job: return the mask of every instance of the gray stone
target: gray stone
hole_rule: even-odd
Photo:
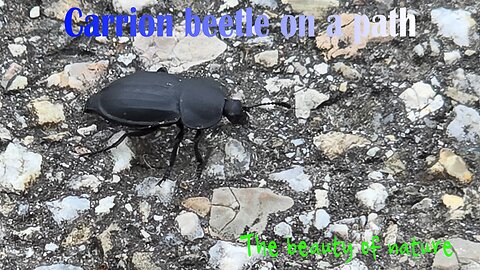
[[[12,63],[3,75],[1,80],[0,85],[6,90],[9,85],[11,80],[14,79],[15,79],[15,77],[19,75],[23,68],[19,64],[15,63]]]
[[[460,269],[460,265],[458,261],[457,257],[454,253],[451,257],[447,257],[442,250],[435,255],[434,260],[432,266],[433,269],[444,270],[455,270]]]
[[[327,237],[331,237],[334,235],[338,236],[343,239],[348,239],[349,231],[349,229],[347,225],[345,224],[331,224],[328,228],[325,234]]]
[[[435,255],[434,261],[432,267],[436,269],[440,269],[451,270],[460,269],[460,262],[461,264],[461,269],[479,269],[480,265],[480,243],[462,239],[460,238],[453,238],[448,240],[453,247],[454,254],[448,258],[443,251],[439,252]],[[452,249],[447,251],[452,252]]]
[[[360,260],[355,258],[353,260],[346,264],[342,265],[340,269],[345,270],[367,270],[369,269],[364,262],[360,261]]]
[[[432,9],[431,14],[430,13],[432,22],[437,25],[439,30],[439,34],[443,36],[448,38],[452,38],[455,43],[460,46],[469,46],[470,42],[469,32],[471,28],[475,25],[475,20],[471,17],[471,13],[467,11],[459,9],[455,10],[447,9],[443,8]]]
[[[44,203],[53,215],[53,219],[60,225],[64,221],[71,221],[79,217],[80,213],[90,209],[90,201],[86,198],[75,196],[67,196],[66,198]]]
[[[78,190],[82,188],[87,188],[91,189],[95,192],[97,192],[99,187],[101,183],[99,179],[96,176],[92,175],[81,175],[83,176],[79,176],[71,177],[73,178],[69,181],[68,186],[73,189]]]
[[[65,264],[52,264],[54,265],[44,266],[40,266],[34,269],[35,270],[82,270],[83,268],[71,265]]]
[[[1,124],[0,125],[0,141],[11,141],[12,139],[12,135],[8,129]]]
[[[273,67],[277,65],[278,63],[279,54],[278,50],[268,50],[270,51],[265,51],[257,54],[254,56],[255,62],[262,65],[266,67]]]
[[[185,37],[185,27],[177,26],[174,30],[173,37],[159,37],[155,35],[150,37],[144,37],[140,35],[136,36],[133,43],[134,49],[143,65],[149,71],[155,71],[164,66],[171,73],[180,73],[187,70],[191,67],[197,65],[216,59],[220,55],[227,49],[227,45],[222,41],[216,37],[208,37],[203,34],[193,37]]]
[[[97,125],[94,124],[90,125],[90,126],[77,129],[78,134],[82,135],[83,136],[87,136],[92,134],[97,131]]]
[[[223,239],[237,239],[244,231],[247,226],[254,232],[261,233],[266,227],[269,214],[287,210],[293,206],[293,200],[288,197],[275,194],[269,189],[255,188],[219,188],[214,190],[210,218],[211,233]]]
[[[458,105],[453,109],[456,115],[452,122],[448,125],[447,130],[447,134],[455,138],[460,141],[469,141],[473,143],[477,142],[480,138],[480,116],[479,112],[472,108],[462,105]]]
[[[315,195],[316,201],[315,208],[325,208],[329,206],[328,191],[326,190],[317,189],[316,191],[315,189]]]
[[[296,76],[293,76],[293,79],[289,79],[276,77],[268,78],[266,81],[265,88],[269,93],[270,94],[274,94],[279,92],[283,90],[287,90],[292,87],[296,85],[300,85],[302,84],[298,75],[294,75]]]
[[[197,215],[193,213],[189,212],[185,212],[180,214],[174,219],[177,223],[180,230],[181,235],[185,237],[187,239],[191,241],[204,237],[204,233],[202,228],[200,224],[200,221]]]
[[[165,205],[169,204],[174,195],[175,187],[176,182],[166,179],[168,180],[163,181],[159,178],[153,177],[146,177],[141,183],[136,186],[136,192],[139,197],[147,198],[151,196],[155,196]],[[157,184],[162,181],[160,185]]]
[[[214,152],[208,160],[207,164],[203,173],[207,176],[219,179],[226,179],[225,168],[225,156],[223,152],[224,151],[214,150]]]
[[[324,102],[329,100],[330,96],[326,94],[321,93],[313,89],[307,89],[303,90],[300,90],[295,93],[295,114],[297,118],[309,119],[311,110],[316,108]]]
[[[226,10],[231,9],[235,7],[239,4],[239,0],[222,0],[225,2],[221,5],[220,6],[218,11],[221,12]]]
[[[432,199],[428,198],[424,198],[419,202],[412,206],[412,209],[423,210],[427,210],[431,208],[432,208],[433,204],[432,203]]]
[[[322,75],[326,74],[328,73],[329,65],[325,63],[321,63],[321,64],[314,65],[314,69],[317,74]]]
[[[277,181],[282,181],[287,182],[292,189],[298,192],[303,192],[308,191],[312,187],[312,183],[310,180],[310,175],[304,173],[304,168],[300,166],[294,166],[293,168],[276,173],[269,174],[269,179]]]
[[[241,142],[235,139],[229,138],[225,145],[225,161],[226,171],[229,176],[234,176],[243,174],[250,169],[251,155],[245,148]]]
[[[425,51],[422,45],[421,44],[417,44],[414,48],[414,52],[420,57],[423,57],[425,53]]]
[[[480,243],[462,239],[460,238],[452,238],[454,239],[449,239],[450,243],[451,243],[459,261],[463,264],[468,264],[473,263],[479,265],[480,263]]]

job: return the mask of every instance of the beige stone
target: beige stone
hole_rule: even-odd
[[[54,124],[62,122],[65,120],[65,117],[62,104],[54,104],[47,100],[46,97],[44,97],[34,100],[30,103],[34,110],[38,119],[38,123],[41,125],[48,124]]]
[[[186,200],[182,201],[182,206],[194,212],[198,215],[202,217],[204,217],[208,215],[210,211],[211,207],[211,205],[209,199],[205,197],[191,197],[193,198],[184,199]]]
[[[360,136],[338,132],[333,131],[328,133],[319,135],[314,138],[314,145],[321,150],[331,159],[332,159],[342,154],[349,149],[355,147],[363,147],[370,144],[370,141]]]
[[[460,208],[464,206],[464,202],[463,198],[460,197],[455,195],[446,194],[442,196],[442,200],[445,206],[446,206],[451,210],[455,210]]]
[[[454,153],[452,150],[444,148],[440,150],[440,157],[438,162],[433,166],[429,169],[433,173],[441,173],[445,172],[449,175],[456,178],[462,183],[467,184],[473,180],[474,174],[469,170],[468,166],[462,158]]]
[[[322,50],[326,60],[329,60],[341,56],[345,58],[349,58],[357,54],[362,49],[366,47],[368,42],[384,42],[392,39],[389,37],[379,37],[367,36],[361,38],[360,42],[355,43],[353,39],[354,35],[354,24],[353,22],[356,14],[350,14],[344,13],[340,15],[342,27],[342,35],[338,37],[329,37],[326,31],[322,32],[321,34],[316,37],[316,44],[319,49]],[[379,27],[378,23],[369,23],[372,29]],[[389,31],[388,29],[389,21],[387,21],[387,32]],[[340,46],[341,42],[347,45],[345,46]]]
[[[86,90],[96,85],[97,82],[106,74],[109,63],[106,59],[102,61],[94,62],[86,62],[70,64],[65,66],[63,71],[58,73],[53,74],[47,78],[47,87],[57,86],[62,87],[68,87],[79,90]]]

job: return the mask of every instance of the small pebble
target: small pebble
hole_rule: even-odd
[[[34,19],[40,17],[40,6],[36,6],[31,9],[29,14],[30,18]]]

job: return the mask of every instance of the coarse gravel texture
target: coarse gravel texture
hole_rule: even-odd
[[[479,245],[480,241],[480,92],[479,41],[480,7],[478,1],[411,1],[367,0],[341,1],[326,13],[386,14],[395,7],[407,7],[416,14],[416,37],[397,38],[370,42],[351,57],[325,57],[326,51],[318,48],[315,38],[284,37],[280,32],[278,15],[295,14],[295,1],[208,1],[145,1],[143,12],[151,14],[168,13],[175,15],[176,25],[183,19],[177,15],[189,6],[200,15],[229,13],[254,5],[255,14],[265,13],[272,17],[269,38],[213,38],[204,44],[161,41],[149,43],[154,54],[145,53],[142,38],[72,38],[65,33],[61,7],[83,6],[84,13],[117,14],[125,1],[105,1],[49,0],[27,1],[0,0],[0,74],[2,81],[0,100],[0,269],[236,269],[429,269],[435,267],[480,269]],[[258,108],[251,111],[249,127],[233,126],[225,120],[205,133],[200,149],[208,158],[207,167],[200,180],[195,179],[194,132],[187,132],[169,181],[157,185],[168,165],[175,126],[141,138],[132,138],[115,153],[103,153],[89,158],[78,155],[102,147],[112,135],[127,128],[113,125],[96,116],[82,113],[87,98],[115,80],[137,70],[155,70],[162,66],[188,77],[198,76],[214,78],[223,84],[231,97],[241,98],[248,105],[266,100],[290,102],[296,109]],[[332,233],[348,243],[358,244],[376,234],[399,244],[408,243],[413,236],[422,241],[454,239],[459,248],[450,267],[430,253],[418,257],[391,255],[383,248],[376,260],[359,252],[350,265],[344,266],[346,257],[336,258],[332,254],[303,257],[286,253],[284,236],[292,235],[295,242],[331,242]],[[468,28],[468,43],[438,33],[440,26],[432,22],[431,11],[439,8],[462,11],[460,15],[470,18],[458,21],[458,29]],[[258,231],[265,240],[273,240],[282,245],[278,258],[258,256],[248,259],[244,242],[239,241],[237,231]],[[160,54],[174,48],[190,54],[175,60]],[[319,35],[328,26],[324,17],[318,17],[315,31]],[[452,59],[452,51],[459,51],[459,59]]]

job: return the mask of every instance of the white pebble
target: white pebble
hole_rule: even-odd
[[[330,216],[324,209],[320,209],[315,212],[315,217],[314,226],[319,230],[321,230],[327,227],[330,223]]]
[[[445,63],[449,65],[453,64],[458,61],[461,57],[459,50],[455,50],[450,52],[445,52],[444,55],[444,59]]]
[[[314,65],[314,69],[317,74],[322,75],[326,74],[328,73],[329,65],[325,63],[321,63],[321,64]]]
[[[133,210],[133,208],[131,204],[130,203],[126,203],[128,204],[124,204],[126,205],[124,206],[127,211],[132,212]]]
[[[29,14],[30,18],[34,19],[40,17],[40,6],[36,6],[31,9]]]
[[[361,191],[357,192],[356,197],[362,204],[373,210],[378,211],[379,211],[385,207],[386,200],[388,196],[388,194],[385,187],[381,184],[377,183],[374,183],[369,186],[369,188]]]
[[[196,214],[189,212],[184,212],[177,216],[175,219],[182,235],[189,240],[193,240],[204,237],[204,233],[202,228],[198,217]]]
[[[113,196],[109,196],[105,198],[99,200],[99,204],[98,205],[95,209],[95,213],[98,214],[102,214],[109,213],[111,208],[113,208],[115,205],[114,200],[116,196],[115,195]]]
[[[281,222],[274,227],[274,233],[279,236],[289,238],[293,237],[292,236],[292,229],[290,225],[284,222]]]
[[[371,157],[374,157],[380,149],[379,147],[374,147],[370,148],[367,152],[367,155]]]
[[[414,47],[414,51],[419,57],[423,57],[424,55],[425,50],[424,49],[422,45],[420,44],[419,44]]]
[[[17,44],[10,44],[9,43],[8,48],[13,56],[14,57],[22,56],[26,52],[27,48],[25,45]]]
[[[45,245],[45,250],[49,251],[53,251],[52,252],[58,249],[60,247],[54,243],[49,243]]]

